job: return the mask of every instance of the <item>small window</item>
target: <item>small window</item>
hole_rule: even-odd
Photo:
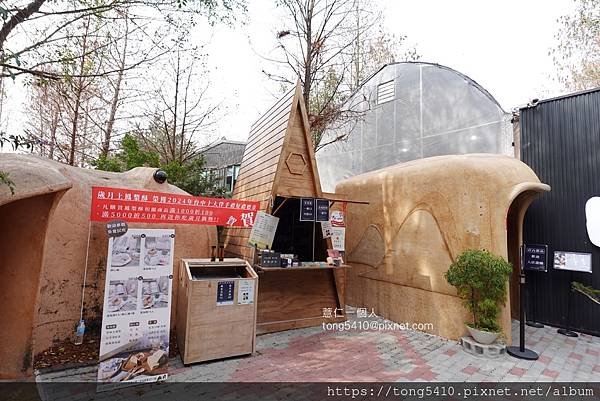
[[[390,80],[392,81],[385,82],[378,85],[377,90],[377,105],[393,100],[394,99],[395,87],[395,80]]]

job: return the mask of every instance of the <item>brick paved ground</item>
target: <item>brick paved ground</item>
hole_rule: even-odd
[[[493,360],[465,353],[457,342],[414,331],[367,331],[355,330],[340,332],[324,331],[322,327],[315,327],[257,336],[256,355],[194,365],[184,367],[178,357],[170,361],[170,381],[176,382],[265,381],[285,381],[298,382],[321,381],[451,381],[455,382],[514,381],[600,381],[600,338],[584,335],[574,339],[557,334],[555,328],[547,327],[541,329],[527,328],[527,346],[541,354],[538,361],[519,360],[506,355]],[[36,378],[41,381],[96,381],[96,367],[90,367],[40,375]],[[381,323],[384,319],[370,318],[356,320],[351,313],[348,321],[376,320]],[[518,340],[518,326],[515,321],[513,337]]]

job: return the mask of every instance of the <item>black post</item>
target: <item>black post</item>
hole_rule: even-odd
[[[507,347],[507,353],[515,358],[529,360],[537,360],[539,357],[537,353],[529,349],[525,348],[525,281],[526,283],[523,265],[524,247],[521,245],[520,254],[520,283],[519,287],[520,293],[520,331],[519,346],[511,346]]]
[[[535,301],[537,293],[537,285],[538,277],[536,274],[536,278],[533,282],[533,289],[530,293],[528,290],[529,295],[530,294],[529,298],[531,307],[532,315],[532,316],[531,320],[527,320],[526,323],[528,326],[536,328],[542,328],[545,326],[542,324],[537,322],[536,319],[536,303]],[[530,275],[532,274],[534,273],[530,273]]]
[[[570,330],[570,324],[571,306],[572,292],[571,287],[573,280],[573,272],[571,269],[569,277],[568,290],[568,300],[567,319],[566,328],[564,329],[559,329],[556,331],[560,334],[570,337],[578,337],[578,334]]]

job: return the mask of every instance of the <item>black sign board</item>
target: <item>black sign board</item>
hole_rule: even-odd
[[[523,244],[523,266],[524,270],[528,270],[539,271],[547,272],[547,245]]]
[[[315,198],[300,198],[300,221],[315,221]]]
[[[106,227],[107,233],[109,237],[118,237],[124,235],[128,230],[128,226],[126,222],[121,220],[113,220],[106,223]]]
[[[261,254],[261,258],[260,265],[264,267],[280,267],[281,263],[281,254],[276,252],[272,252],[264,251]]]
[[[316,199],[316,221],[320,222],[323,221],[329,221],[329,201],[326,199]]]
[[[233,305],[234,295],[234,281],[219,281],[217,289],[217,306],[226,305]]]

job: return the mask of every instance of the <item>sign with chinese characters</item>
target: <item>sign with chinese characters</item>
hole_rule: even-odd
[[[125,234],[128,231],[128,227],[127,223],[121,220],[113,220],[106,223],[106,225],[107,233],[109,237],[118,237]]]
[[[239,227],[252,227],[259,206],[258,202],[247,201],[219,198],[207,198],[191,196],[120,188],[100,187],[93,187],[90,220],[95,221],[108,221],[118,219],[134,223],[198,224]]]
[[[300,198],[300,221],[315,221],[315,198]]]
[[[254,295],[255,281],[253,280],[238,280],[239,285],[238,290],[237,301],[238,305],[247,304],[253,304],[254,299]]]
[[[98,375],[98,381],[104,384],[100,388],[110,387],[111,383],[126,382],[152,382],[167,379],[170,321],[173,268],[174,230],[152,229],[131,229],[124,235],[109,239],[105,286]]]
[[[248,242],[250,245],[255,246],[260,249],[272,248],[274,238],[278,224],[279,218],[268,214],[264,212],[260,211],[256,214],[256,218],[252,227]]]
[[[219,306],[229,305],[233,305],[234,301],[234,295],[235,281],[219,281],[217,285],[217,298],[216,305]]]
[[[547,271],[547,245],[543,245],[523,244],[523,266],[524,270],[542,271],[545,272]]]
[[[341,251],[345,251],[345,228],[343,227],[333,227],[332,230],[332,234],[331,238],[332,244],[332,249],[334,250]]]
[[[588,253],[580,253],[560,251],[554,251],[554,269],[561,270],[565,270],[583,272],[592,273],[592,254]]]
[[[317,199],[315,200],[316,204],[316,221],[320,222],[324,222],[329,221],[329,201],[326,199]]]

